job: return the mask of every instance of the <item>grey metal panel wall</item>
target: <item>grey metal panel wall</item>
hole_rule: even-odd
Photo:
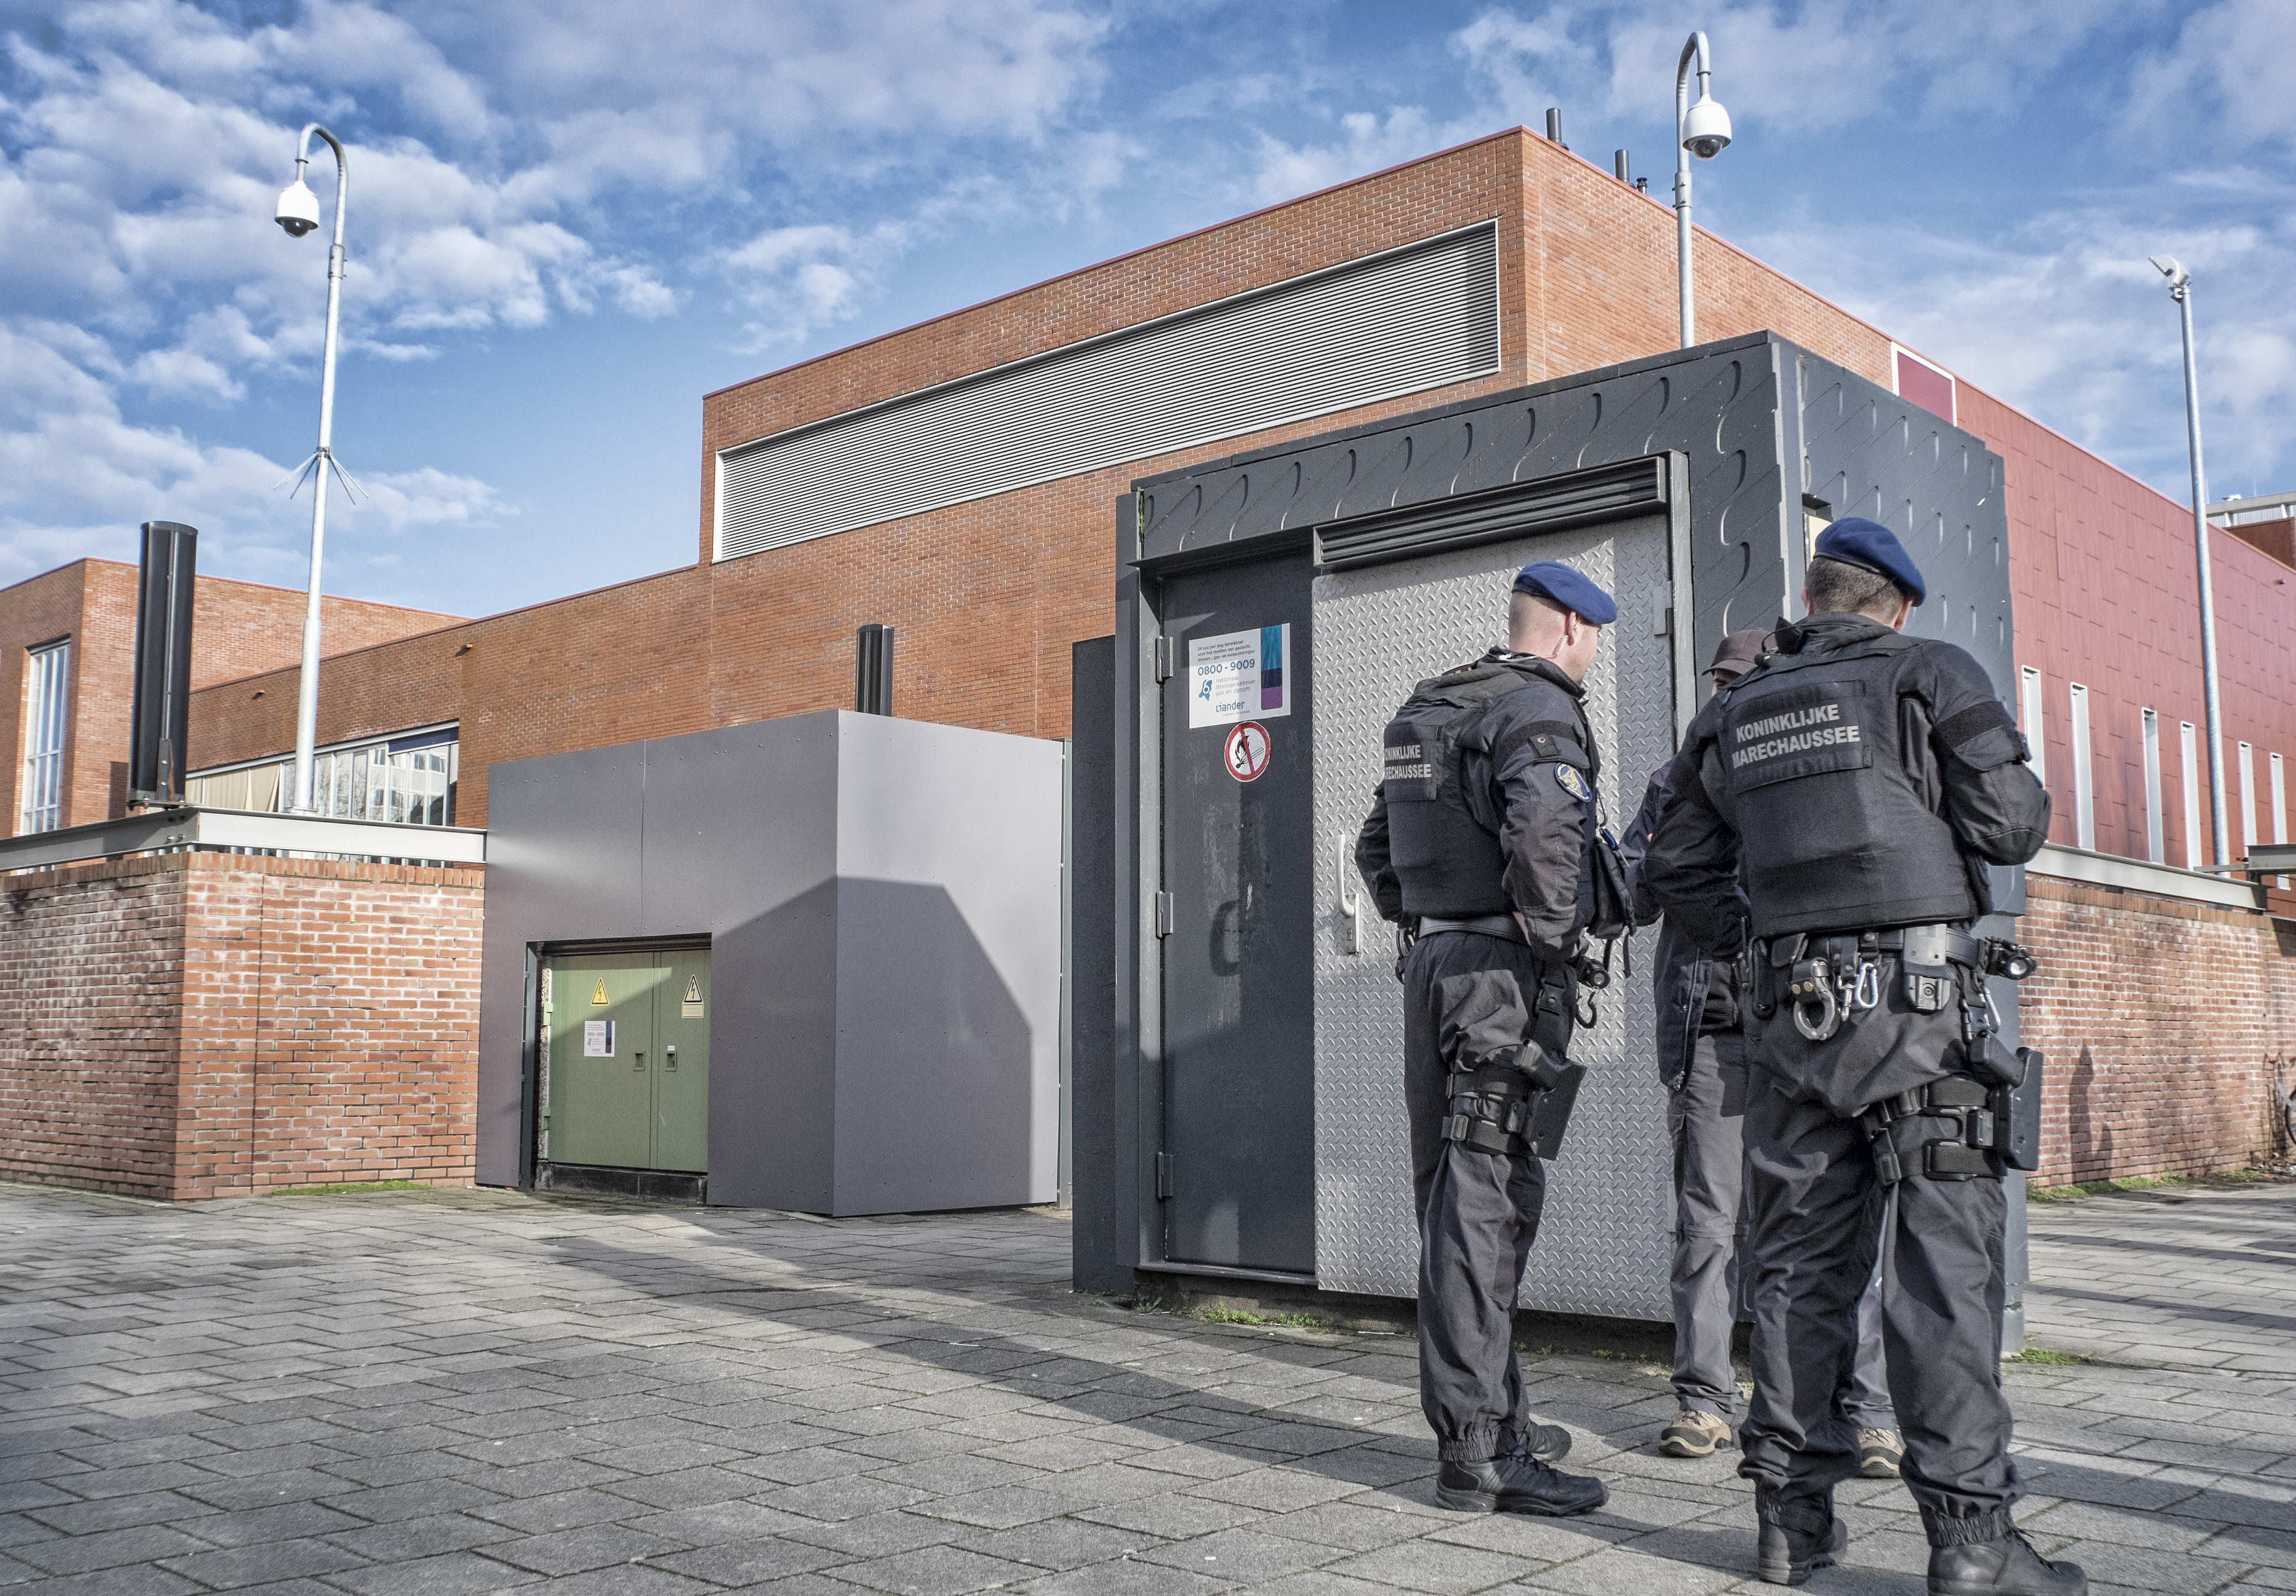
[[[1128,1178],[1130,1149],[1118,1133],[1115,1041],[1115,823],[1116,789],[1115,638],[1077,642],[1072,650],[1071,848],[1070,860],[1072,943],[1068,962],[1071,988],[1070,1094],[1074,1205],[1072,1264],[1074,1283],[1079,1289],[1126,1293],[1135,1286],[1136,1194]]]
[[[1057,1192],[1062,749],[1040,740],[844,712],[838,712],[837,1098],[835,1213],[1051,1202]]]
[[[713,1202],[826,1212],[1047,1200],[1056,1146],[1060,758],[1058,745],[839,711],[496,766],[481,1005],[480,1179],[505,1185],[519,1179],[526,949],[529,943],[709,934],[712,942],[710,1189]],[[927,1034],[888,1036],[886,1015],[918,1016]],[[920,1150],[878,1133],[890,1122],[934,1144]],[[851,840],[845,864],[859,879],[839,880],[840,834]],[[889,1162],[906,1166],[909,1185],[881,1172]],[[849,768],[840,752],[857,744],[865,756]]]
[[[837,712],[831,712],[661,739],[647,745],[644,891],[639,934],[665,935],[705,931],[711,934],[711,1070],[709,1139],[711,1201],[721,1204],[826,1212],[833,1197],[832,1118],[835,1098],[835,847]]]
[[[510,761],[494,766],[489,777],[490,827],[482,952],[476,1180],[486,1185],[515,1185],[521,1174],[527,943],[548,937],[600,937],[621,934],[640,917],[644,744],[631,744],[534,761]]]

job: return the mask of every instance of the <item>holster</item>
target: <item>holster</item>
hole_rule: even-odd
[[[1549,1159],[1556,1156],[1587,1069],[1549,1052],[1533,1040],[1509,1057],[1467,1070],[1454,1070],[1447,1078],[1448,1111],[1442,1123],[1442,1137],[1485,1152]]]

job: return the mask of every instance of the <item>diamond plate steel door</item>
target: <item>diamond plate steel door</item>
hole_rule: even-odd
[[[1311,822],[1315,654],[1307,554],[1299,552],[1165,579],[1160,605],[1176,669],[1162,690],[1163,884],[1171,900],[1163,957],[1165,1140],[1160,1194],[1167,1257],[1172,1261],[1304,1275],[1314,1268],[1311,874],[1306,864]],[[1235,690],[1234,678],[1207,679],[1212,662],[1250,658],[1250,690],[1212,705],[1210,694]]]
[[[1675,750],[1672,645],[1658,629],[1671,596],[1667,520],[1660,515],[1316,577],[1312,607],[1318,650],[1316,793],[1315,1042],[1316,1273],[1322,1289],[1407,1297],[1415,1294],[1417,1247],[1401,1080],[1402,1006],[1389,928],[1365,902],[1360,953],[1349,953],[1341,894],[1359,891],[1346,857],[1381,775],[1382,728],[1415,682],[1476,656],[1502,638],[1512,575],[1534,558],[1567,560],[1614,594],[1621,610],[1589,675],[1587,707],[1603,765],[1602,808],[1615,830],[1634,814],[1649,774]],[[1562,1156],[1549,1165],[1545,1219],[1518,1300],[1522,1307],[1644,1320],[1669,1319],[1670,1155],[1662,1090],[1652,1058],[1653,1005],[1646,967],[1638,959],[1636,975],[1598,995],[1599,1024],[1573,1041],[1572,1057],[1590,1067]],[[1655,938],[1636,938],[1645,958]]]

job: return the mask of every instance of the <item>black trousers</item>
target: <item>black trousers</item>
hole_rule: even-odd
[[[1879,1255],[1885,1360],[1905,1447],[1902,1473],[1934,1546],[1996,1539],[2008,1533],[2021,1489],[2009,1452],[2013,1419],[2000,1386],[1998,1323],[2004,1298],[2004,1190],[1999,1178],[1936,1180],[1923,1173],[1922,1143],[1948,1122],[1906,1121],[1895,1141],[1906,1173],[1885,1205],[1865,1130],[1792,1082],[1824,1048],[1802,1041],[1783,1005],[1756,1032],[1745,1120],[1752,1301],[1753,1394],[1741,1435],[1741,1475],[1767,1488],[1763,1511],[1791,1523],[1806,1511],[1796,1500],[1823,1493],[1857,1471],[1855,1435],[1834,1400],[1853,1359],[1858,1302]],[[1927,1050],[1931,1060],[1958,1060],[1959,1014],[1914,1015],[1894,1001],[1852,1024],[1874,1025],[1895,1048]]]
[[[1544,1198],[1545,1170],[1539,1160],[1481,1151],[1440,1138],[1451,1064],[1513,1047],[1529,1037],[1542,965],[1528,945],[1471,933],[1447,931],[1418,941],[1405,967],[1405,1085],[1421,1246],[1417,1304],[1423,1407],[1444,1460],[1478,1460],[1508,1452],[1528,1419],[1513,1334],[1514,1298],[1535,1238]]]

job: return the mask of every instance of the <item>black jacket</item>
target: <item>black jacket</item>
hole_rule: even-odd
[[[1659,820],[1643,867],[1646,891],[1709,953],[1734,957],[1751,937],[1974,917],[1988,909],[1981,865],[2025,863],[2046,840],[2050,799],[2027,763],[2024,742],[1976,660],[1953,644],[1902,637],[1866,616],[1822,613],[1778,629],[1778,653],[1714,697],[1694,720],[1668,777],[1674,794]],[[1857,690],[1825,697],[1841,682]],[[1868,786],[1885,802],[1865,803]],[[1749,771],[1750,760],[1775,767]]]
[[[1475,824],[1497,839],[1504,897],[1521,915],[1533,945],[1550,958],[1572,957],[1594,916],[1593,850],[1597,829],[1590,773],[1582,771],[1580,761],[1591,762],[1591,749],[1565,749],[1569,761],[1555,759],[1556,742],[1542,729],[1562,722],[1583,726],[1583,687],[1547,660],[1495,650],[1485,658],[1507,664],[1523,678],[1523,687],[1493,701],[1464,751],[1461,786]],[[1388,796],[1383,783],[1359,837],[1356,859],[1368,891],[1383,917],[1398,923],[1406,917],[1403,886],[1390,857]]]
[[[1671,1091],[1679,1087],[1688,1072],[1698,1037],[1705,1032],[1735,1026],[1740,975],[1735,960],[1711,957],[1669,917],[1661,924],[1653,969],[1656,1060],[1663,1084]],[[1628,871],[1635,925],[1644,926],[1661,919],[1661,908],[1644,879],[1644,864],[1650,839],[1672,794],[1677,765],[1671,761],[1652,773],[1642,804],[1620,847]]]

